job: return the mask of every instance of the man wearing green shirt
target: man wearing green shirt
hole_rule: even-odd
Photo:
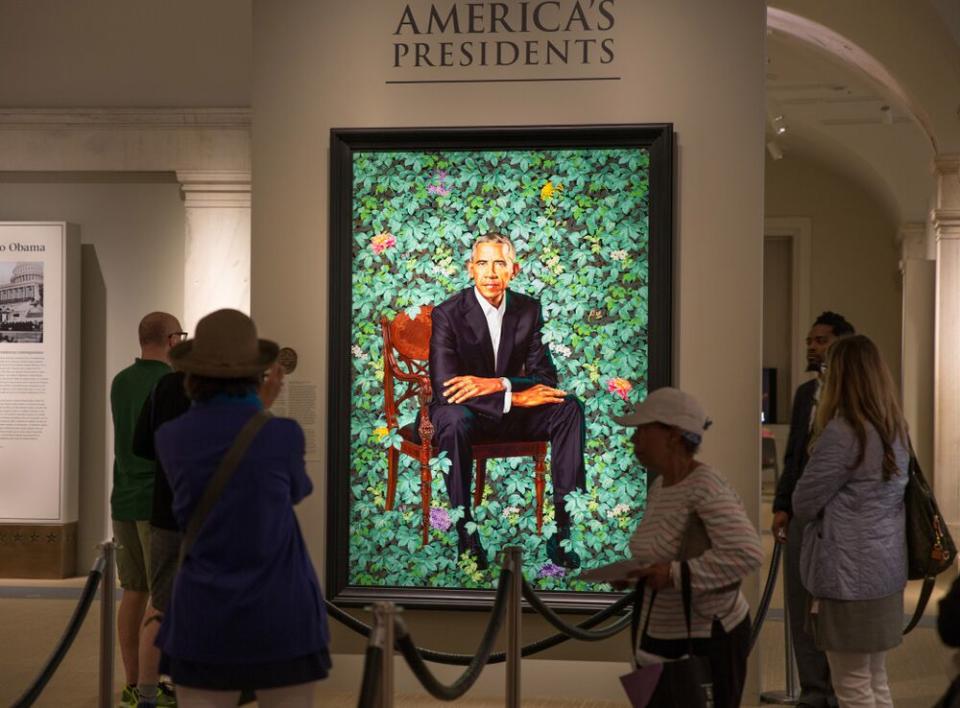
[[[169,350],[186,336],[177,318],[165,312],[152,312],[141,320],[138,331],[141,355],[134,363],[117,374],[111,385],[111,407],[114,429],[114,458],[111,512],[116,543],[118,574],[123,591],[118,614],[119,643],[126,676],[126,686],[121,697],[123,705],[136,706],[139,668],[138,653],[139,635],[149,595],[149,521],[152,510],[154,462],[134,456],[132,449],[133,434],[141,409],[157,380],[170,371]]]

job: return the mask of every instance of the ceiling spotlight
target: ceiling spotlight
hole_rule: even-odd
[[[774,130],[777,135],[783,135],[787,130],[787,126],[783,114],[777,114],[773,119],[772,123]]]
[[[894,122],[894,116],[890,105],[883,105],[880,107],[881,115],[881,119],[883,124],[892,125]]]
[[[766,145],[767,150],[770,156],[774,161],[779,160],[783,158],[783,153],[780,147],[774,140],[769,140]]]

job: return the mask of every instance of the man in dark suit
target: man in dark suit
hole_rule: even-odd
[[[551,443],[551,465],[557,533],[548,540],[547,553],[555,564],[571,568],[580,567],[578,555],[562,548],[561,541],[569,539],[569,517],[564,500],[569,491],[585,488],[584,447],[585,427],[582,403],[557,387],[557,372],[540,334],[544,322],[539,301],[508,289],[509,283],[519,271],[513,246],[507,237],[493,233],[481,237],[474,243],[468,269],[475,286],[460,291],[433,309],[429,364],[434,396],[429,410],[436,444],[453,462],[445,478],[452,508],[462,507],[464,513],[457,526],[459,552],[472,554],[481,568],[488,563],[478,535],[467,533],[466,523],[471,520],[470,495],[473,473],[472,442],[480,437],[507,440],[543,440]]]
[[[804,528],[791,522],[793,492],[807,462],[810,436],[821,384],[821,378],[827,350],[834,339],[855,333],[854,327],[841,315],[827,310],[816,319],[806,339],[808,372],[816,372],[818,376],[798,387],[795,394],[783,469],[779,480],[773,505],[774,516],[771,529],[776,541],[784,544],[784,580],[786,609],[789,613],[791,635],[796,657],[801,690],[798,706],[818,708],[837,705],[830,680],[829,668],[825,654],[817,649],[812,637],[806,631],[805,622],[811,597],[800,581],[799,563]]]

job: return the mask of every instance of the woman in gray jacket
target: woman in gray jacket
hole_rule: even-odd
[[[818,647],[826,652],[832,675],[832,682],[841,708],[892,706],[885,668],[885,652],[900,644],[902,638],[903,592],[907,578],[904,493],[907,482],[909,456],[907,430],[891,376],[874,343],[862,334],[838,339],[829,349],[826,375],[816,415],[811,455],[793,494],[794,517],[807,524],[801,554],[801,581],[813,597],[809,625]]]

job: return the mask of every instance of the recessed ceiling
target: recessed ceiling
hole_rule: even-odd
[[[847,174],[868,186],[887,204],[900,222],[924,221],[933,187],[931,168],[933,152],[929,138],[905,108],[884,91],[883,87],[857,68],[843,63],[825,51],[778,31],[769,31],[767,46],[767,74],[768,141],[774,140],[786,159],[797,155],[809,157]],[[777,135],[773,121],[780,114],[787,131]]]

